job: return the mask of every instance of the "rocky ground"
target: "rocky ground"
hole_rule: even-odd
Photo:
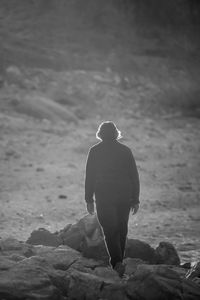
[[[0,137],[1,165],[0,181],[1,191],[0,213],[1,221],[1,237],[13,236],[24,241],[32,230],[43,227],[51,231],[59,230],[69,223],[73,223],[85,214],[84,191],[84,181],[85,161],[89,147],[96,142],[95,133],[100,122],[109,119],[113,120],[122,132],[123,137],[122,142],[130,146],[133,151],[139,170],[141,185],[140,210],[136,216],[130,216],[129,229],[129,236],[139,238],[153,245],[158,244],[161,240],[170,241],[177,247],[183,261],[199,259],[200,242],[199,237],[199,222],[200,218],[199,203],[199,130],[200,124],[198,118],[185,116],[181,113],[156,114],[144,115],[142,109],[138,108],[140,104],[136,97],[139,89],[146,86],[137,79],[137,91],[135,87],[134,76],[129,79],[129,87],[123,87],[119,77],[110,71],[104,73],[100,72],[79,71],[58,73],[48,70],[38,70],[24,71],[15,67],[9,67],[7,71],[6,79],[0,91],[1,101],[0,127],[1,133]],[[154,88],[150,87],[149,92],[154,93]]]
[[[200,175],[199,154],[200,149],[199,134],[200,129],[199,114],[200,70],[198,34],[199,27],[177,26],[160,26],[143,18],[143,22],[133,19],[133,11],[127,12],[114,5],[112,1],[89,1],[85,2],[79,1],[52,1],[50,6],[46,0],[31,1],[2,0],[0,4],[0,209],[0,236],[1,254],[0,265],[1,271],[0,288],[9,300],[10,295],[4,293],[7,286],[13,282],[10,294],[15,295],[15,288],[18,283],[21,292],[18,299],[40,299],[41,293],[45,295],[42,299],[66,299],[68,294],[73,299],[94,299],[100,295],[95,292],[102,290],[102,297],[111,299],[113,288],[115,300],[122,296],[137,299],[137,291],[133,288],[132,279],[120,283],[113,271],[105,269],[95,261],[82,260],[81,254],[58,243],[58,248],[32,247],[18,241],[26,241],[34,229],[43,228],[52,232],[59,232],[68,224],[72,224],[86,215],[84,199],[84,178],[86,157],[90,146],[97,142],[95,135],[98,125],[105,120],[113,120],[122,132],[122,142],[130,146],[134,154],[139,172],[141,184],[140,209],[135,217],[130,214],[128,238],[142,240],[155,249],[162,241],[172,243],[178,251],[181,263],[194,263],[200,260],[200,249],[199,226],[200,217],[199,196],[199,179]],[[128,266],[133,266],[134,280],[142,280],[147,275],[146,290],[155,282],[158,299],[164,299],[159,293],[167,284],[166,278],[172,280],[170,287],[179,287],[174,291],[170,290],[169,297],[188,299],[190,288],[194,291],[194,299],[198,299],[198,287],[185,281],[185,276],[179,268],[175,275],[169,267],[145,266],[135,268],[135,262],[129,261]],[[33,283],[33,291],[37,287],[39,291],[34,297],[28,292],[35,273],[37,278]],[[83,294],[77,295],[77,285],[84,285]],[[87,294],[88,282],[96,288]],[[103,276],[108,273],[108,281],[98,279]],[[11,236],[17,240],[4,240]],[[20,282],[15,280],[20,273]],[[148,295],[140,294],[143,300]],[[51,259],[56,263],[52,268]],[[70,269],[72,263],[75,270]],[[169,289],[164,289],[166,295]]]
[[[137,300],[156,300],[167,299],[174,300],[178,299],[187,300],[198,300],[200,295],[199,276],[200,276],[199,263],[193,265],[189,264],[180,265],[180,259],[173,245],[167,242],[163,242],[155,249],[146,243],[135,239],[128,239],[126,246],[126,257],[124,260],[124,270],[123,274],[114,270],[109,266],[105,246],[100,228],[97,220],[95,216],[86,216],[73,225],[69,225],[56,233],[52,233],[44,229],[33,231],[26,243],[20,242],[16,239],[9,238],[0,240],[0,298],[6,300],[17,300],[28,299],[37,300],[41,299],[48,300],[98,300],[102,299],[113,300],[126,300],[130,299]]]

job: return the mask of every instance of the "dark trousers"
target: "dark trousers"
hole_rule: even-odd
[[[130,208],[130,200],[129,189],[127,189],[127,185],[122,184],[118,185],[114,184],[101,184],[96,187],[95,195],[97,215],[99,222],[102,227],[104,234],[106,247],[110,258],[110,263],[114,269],[116,263],[123,261],[125,248],[126,240],[128,229],[128,223]]]

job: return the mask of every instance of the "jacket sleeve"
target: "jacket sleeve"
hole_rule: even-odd
[[[129,152],[129,162],[128,166],[129,176],[131,183],[132,187],[131,192],[131,199],[133,204],[137,204],[139,203],[140,185],[139,176],[135,160],[131,150]]]
[[[88,203],[94,202],[93,198],[94,192],[95,173],[95,163],[94,152],[91,148],[90,151],[89,151],[86,163],[85,183],[85,201]]]

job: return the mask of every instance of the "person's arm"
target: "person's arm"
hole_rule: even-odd
[[[88,154],[86,165],[85,183],[85,200],[87,204],[93,203],[94,202],[93,197],[94,193],[94,189],[95,171],[95,165],[94,152],[91,148]]]
[[[131,195],[131,206],[139,205],[139,201],[140,187],[139,175],[138,172],[134,157],[133,156],[131,149],[129,152],[129,165],[128,163],[129,169],[129,175],[131,182],[132,186]]]

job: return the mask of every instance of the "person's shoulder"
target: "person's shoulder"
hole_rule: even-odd
[[[94,152],[100,147],[101,147],[102,142],[99,142],[90,147],[90,152]]]
[[[132,152],[130,147],[123,143],[119,141],[117,143],[118,147],[119,147],[124,151],[128,152]]]

